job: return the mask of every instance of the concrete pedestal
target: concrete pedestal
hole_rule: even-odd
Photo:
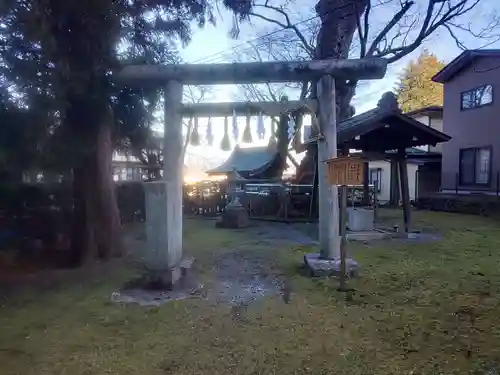
[[[320,253],[310,253],[304,255],[304,262],[312,276],[317,277],[340,276],[340,259],[323,259],[320,257]],[[346,260],[346,274],[349,278],[353,278],[358,276],[359,272],[359,267],[357,262],[354,259],[348,258]]]
[[[179,280],[183,273],[182,269],[187,267],[182,267],[182,191],[180,185],[172,181],[156,181],[144,183],[145,199],[146,223],[147,253],[145,255],[145,266],[148,272],[148,276],[150,283],[167,288],[170,287]]]
[[[246,209],[240,202],[237,196],[233,201],[226,206],[226,209],[222,216],[221,220],[216,224],[216,228],[227,228],[234,229],[241,228],[245,227],[249,225],[249,217],[248,213]]]
[[[374,231],[374,210],[369,209],[352,207],[348,207],[347,211],[348,215],[348,229],[355,232],[362,231]]]

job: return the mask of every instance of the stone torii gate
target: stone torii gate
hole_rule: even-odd
[[[249,111],[255,112],[261,106],[265,106],[268,115],[278,115],[300,107],[317,108],[320,134],[318,138],[319,190],[319,233],[321,258],[327,260],[338,260],[340,255],[338,186],[330,186],[327,179],[327,166],[323,161],[337,157],[337,143],[335,90],[334,77],[346,80],[380,79],[385,75],[387,64],[386,60],[378,58],[365,59],[301,61],[289,62],[263,62],[216,64],[197,64],[124,66],[116,75],[117,81],[130,86],[142,86],[163,88],[165,97],[164,120],[164,169],[163,180],[145,183],[148,251],[147,257],[147,268],[165,285],[172,285],[180,278],[183,258],[182,245],[182,172],[183,168],[182,151],[182,115],[208,114],[226,116],[234,110],[238,114],[247,115]],[[274,103],[248,103],[244,105],[236,103],[232,107],[225,103],[182,105],[183,85],[252,84],[272,82],[304,82],[306,81],[317,82],[318,100],[314,101]]]

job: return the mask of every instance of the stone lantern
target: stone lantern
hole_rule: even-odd
[[[249,222],[249,217],[248,212],[241,202],[240,198],[243,193],[244,195],[244,186],[246,179],[239,174],[234,168],[233,171],[228,174],[228,203],[222,216],[222,220],[218,222],[216,226],[220,228],[232,228],[234,229],[248,226]]]

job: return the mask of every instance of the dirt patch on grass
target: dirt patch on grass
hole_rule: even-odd
[[[303,233],[291,226],[283,223],[261,223],[257,222],[245,230],[248,240],[236,247],[228,249],[221,249],[214,258],[214,279],[213,289],[208,295],[219,303],[223,302],[235,305],[242,305],[247,306],[254,301],[262,297],[288,294],[287,287],[289,283],[284,274],[279,269],[279,261],[292,246],[314,245],[315,241]]]

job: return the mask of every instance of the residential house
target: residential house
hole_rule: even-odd
[[[408,152],[408,163],[417,166],[415,173],[415,178],[414,195],[416,200],[420,196],[440,191],[441,182],[441,171],[442,149],[444,143],[440,143],[434,146],[432,145],[417,146]],[[423,123],[436,130],[446,133],[443,129],[443,106],[428,106],[404,114]]]
[[[139,159],[128,153],[121,151],[114,151],[112,156],[113,176],[114,181],[144,181],[144,166],[139,160]]]
[[[148,173],[152,171],[136,157],[125,151],[115,151],[112,156],[113,176],[114,181],[120,182],[125,181],[144,181],[151,177]],[[197,181],[208,177],[204,171],[213,167],[217,160],[212,160],[204,156],[186,151],[184,157],[184,166],[183,173],[185,181]],[[162,143],[162,138],[157,135],[153,140],[152,146],[148,151],[155,157],[160,154],[159,150]],[[154,163],[155,168],[159,168],[158,174],[161,178],[163,175],[163,169],[158,165]],[[151,157],[150,161],[155,159]]]
[[[112,155],[113,178],[115,182],[128,181],[143,181],[149,178],[149,172],[151,172],[144,163],[131,153],[130,150],[124,149],[126,150],[115,150]],[[147,147],[145,151],[149,154],[151,154],[151,160],[149,160],[154,167],[157,163],[154,162],[156,156],[160,153],[162,142],[162,134],[154,133],[147,141]],[[158,172],[162,175],[162,169]]]
[[[409,116],[418,121],[427,125],[432,128],[437,130],[443,132],[443,106],[428,106],[430,107],[425,107],[405,113],[405,115]],[[420,146],[415,147],[422,150],[428,152],[442,152],[442,144],[440,143],[435,146],[430,145]]]
[[[433,81],[444,84],[444,97],[443,130],[453,138],[442,146],[442,167],[441,190],[446,193],[455,192],[467,194],[474,193],[496,194],[499,189],[500,153],[500,104],[496,96],[500,91],[500,50],[469,50],[463,52],[433,77]]]

